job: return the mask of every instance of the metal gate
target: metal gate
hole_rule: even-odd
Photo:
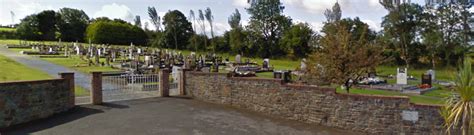
[[[102,79],[102,91],[103,101],[106,102],[123,100],[127,100],[144,98],[157,97],[159,94],[159,74],[103,74]]]

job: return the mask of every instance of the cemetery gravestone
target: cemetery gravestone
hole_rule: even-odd
[[[431,80],[434,81],[435,81],[435,71],[431,69],[427,71],[427,74],[431,75]]]
[[[423,74],[422,77],[422,84],[427,84],[431,86],[432,86],[432,76],[429,74]]]
[[[397,68],[397,84],[403,85],[407,85],[408,84],[407,81],[407,76],[408,78],[407,73],[407,68]]]
[[[241,55],[236,55],[235,60],[236,63],[241,63]]]

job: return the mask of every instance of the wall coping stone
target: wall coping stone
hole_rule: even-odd
[[[20,84],[27,83],[25,84],[34,83],[41,83],[53,81],[62,81],[66,79],[59,78],[57,79],[52,79],[36,80],[20,81],[12,81],[0,82],[0,85],[5,85],[16,84]]]
[[[317,90],[328,93],[329,94],[335,94],[337,97],[342,98],[347,98],[368,99],[373,99],[394,100],[406,100],[406,102],[411,106],[409,107],[420,108],[440,108],[443,106],[439,105],[425,104],[415,103],[411,103],[409,97],[407,96],[395,96],[373,95],[367,95],[353,94],[341,93],[337,93],[335,88],[310,85],[296,84],[289,83],[285,83],[280,79],[267,78],[251,77],[228,77],[227,75],[228,73],[203,72],[193,71],[189,71],[190,74],[203,76],[208,75],[216,75],[225,76],[233,80],[237,80],[260,81],[264,81],[277,82],[283,87],[296,88],[294,89],[302,88],[312,90]],[[186,68],[184,71],[188,71]]]

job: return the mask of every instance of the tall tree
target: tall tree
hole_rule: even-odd
[[[134,25],[141,28],[142,24],[141,26],[141,20],[139,15],[137,15],[134,20]]]
[[[190,38],[192,38],[191,40],[192,48],[193,46],[196,52],[198,49],[197,40],[197,36],[194,36],[197,34],[196,19],[195,12],[192,10],[190,10],[190,14],[189,17],[191,22],[192,20],[193,36]]]
[[[211,9],[208,7],[205,11],[205,17],[209,24],[211,31],[210,30],[211,34],[211,38],[214,40],[214,36],[213,23],[214,17],[213,17]],[[211,45],[212,43],[213,52],[215,52],[215,50],[216,46],[214,41],[213,40],[212,42]]]
[[[384,36],[387,36],[391,43],[395,44],[395,50],[399,53],[400,59],[402,59],[407,67],[410,67],[410,60],[417,58],[411,55],[415,54],[411,52],[414,52],[413,46],[417,43],[416,39],[418,35],[422,16],[422,9],[420,5],[409,3],[402,3],[398,5],[394,5],[391,1],[384,1],[387,3],[381,3],[390,13],[383,18],[382,25],[384,29]]]
[[[455,3],[449,2],[450,3],[443,4],[438,7],[437,11],[438,11],[437,15],[440,20],[440,29],[443,35],[442,38],[442,46],[445,50],[440,53],[444,54],[444,58],[445,66],[454,65],[458,62],[456,60],[452,61],[452,59],[454,59],[459,58],[454,55],[458,55],[462,53],[463,48],[462,44],[463,36],[463,24],[462,19],[461,10],[459,5]]]
[[[156,30],[157,31],[161,31],[161,19],[157,12],[155,7],[148,7],[148,14],[150,18],[151,23],[155,26]]]
[[[350,87],[347,82],[350,80],[358,80],[363,75],[374,69],[377,65],[381,63],[384,58],[381,56],[382,52],[382,48],[379,46],[368,40],[367,34],[361,33],[359,38],[353,38],[352,31],[349,31],[352,26],[339,22],[334,22],[334,26],[338,29],[324,33],[325,36],[321,38],[319,49],[314,52],[309,58],[308,73],[307,77],[309,82],[316,82],[323,80],[334,84],[345,85],[348,91]],[[368,26],[365,25],[364,32],[369,32]]]
[[[235,12],[229,17],[228,22],[228,23],[232,29],[233,29],[241,27],[241,15],[238,9],[235,9]]]
[[[84,34],[89,23],[89,18],[85,12],[81,10],[69,8],[63,8],[59,10],[60,21],[58,24],[59,30],[61,34],[60,38],[64,41],[74,42],[75,41],[84,41]]]
[[[305,58],[312,50],[309,44],[310,41],[314,33],[310,27],[309,24],[305,23],[298,23],[300,24],[293,25],[289,30],[285,31],[280,43],[281,43],[282,47],[287,49],[285,49],[288,54],[289,57],[294,58]]]
[[[202,33],[205,38],[204,40],[205,42],[204,41],[205,45],[205,49],[207,49],[208,46],[207,41],[207,34],[206,30],[205,17],[204,12],[200,9],[198,10],[199,14],[199,21],[201,25],[201,27]]]
[[[228,24],[230,25],[231,29],[229,32],[229,42],[230,48],[232,51],[232,52],[236,54],[243,53],[244,45],[244,36],[242,32],[241,19],[241,15],[238,9],[235,9],[235,11],[228,19]]]
[[[324,13],[325,17],[326,15],[327,22],[332,22],[339,21],[341,19],[342,13],[340,6],[338,2],[336,2],[334,6],[333,5],[332,9],[326,9],[326,11]]]
[[[164,34],[165,38],[165,41],[167,45],[175,45],[173,46],[168,46],[166,47],[177,49],[184,49],[187,47],[189,40],[193,33],[191,23],[189,22],[184,14],[177,10],[175,10],[167,12],[163,18],[163,24],[165,28]]]
[[[29,15],[22,19],[18,27],[17,28],[17,32],[19,36],[21,39],[34,40],[41,40],[41,33],[39,30],[39,24],[37,16],[33,14],[34,15]]]
[[[438,59],[439,49],[442,43],[442,32],[440,31],[441,27],[440,28],[439,21],[440,21],[436,14],[437,12],[434,6],[428,4],[424,6],[423,13],[421,32],[421,36],[422,42],[426,48],[426,52],[428,52],[428,57],[429,57],[432,69],[435,69],[437,64],[436,60]]]
[[[60,20],[60,18],[58,14],[56,14],[56,12],[52,10],[46,10],[37,14],[37,17],[39,25],[39,30],[42,34],[41,33],[42,40],[55,40],[57,36],[56,35],[56,31],[57,33],[58,29],[57,25]]]
[[[291,26],[291,19],[283,15],[284,6],[282,4],[279,0],[255,0],[250,2],[250,7],[246,10],[250,15],[250,21],[247,27],[250,33],[252,38],[256,38],[251,42],[258,47],[259,52],[260,56],[265,57],[272,57],[284,54],[283,53],[283,49],[279,47],[279,41],[284,31]],[[261,44],[257,42],[262,42]]]

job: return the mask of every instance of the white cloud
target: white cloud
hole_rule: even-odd
[[[360,20],[363,22],[367,23],[369,26],[369,28],[376,31],[380,31],[382,29],[379,23],[377,23],[371,20]]]
[[[102,6],[101,10],[97,11],[94,15],[94,18],[101,17],[105,17],[122,19],[126,21],[132,22],[134,18],[134,16],[131,12],[130,8],[125,5],[115,4],[117,3],[113,3],[111,4]]]
[[[53,10],[52,6],[48,5],[43,5],[34,0],[1,0],[0,5],[2,5],[0,9],[0,24],[4,25],[11,24],[12,24],[12,17],[10,13],[11,12],[15,13],[14,14],[13,23],[19,23],[21,18],[22,19],[26,16],[31,14],[38,13],[44,10]]]
[[[234,6],[241,7],[248,7],[249,5],[247,2],[247,0],[233,0],[232,3]]]

